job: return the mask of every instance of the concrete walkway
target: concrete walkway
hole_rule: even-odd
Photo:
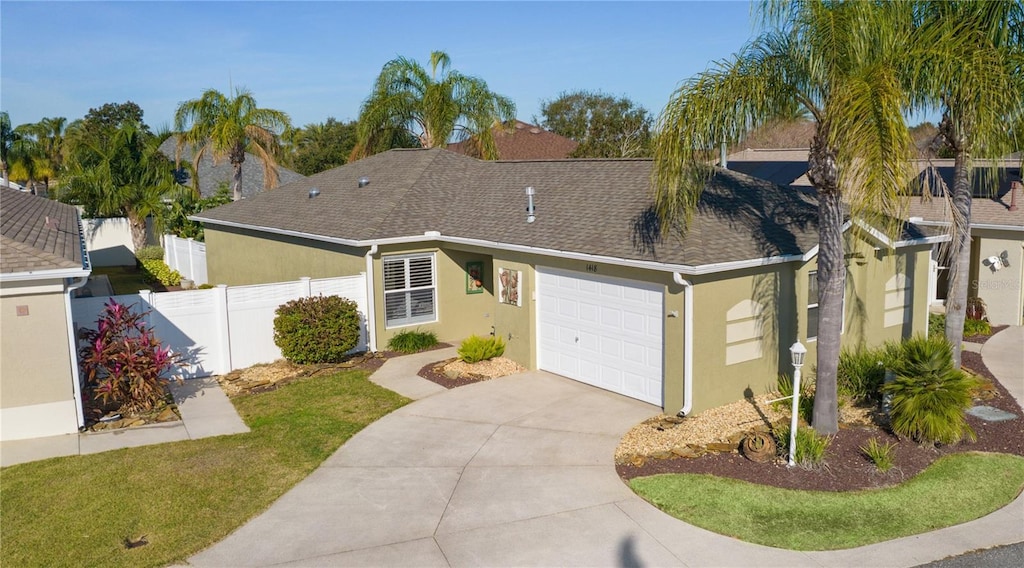
[[[91,432],[25,440],[0,442],[0,466],[4,467],[15,464],[62,456],[97,453],[117,449],[245,432],[249,430],[214,378],[185,380],[183,384],[171,383],[170,387],[182,419],[176,422],[163,423],[113,431]]]
[[[636,423],[658,412],[658,408],[543,372],[529,372],[446,391],[414,375],[425,364],[452,356],[452,351],[437,351],[389,360],[371,379],[419,400],[375,422],[351,439],[318,469],[264,512],[221,542],[189,559],[194,566],[533,566],[912,566],[971,550],[1024,540],[1024,497],[983,519],[922,535],[854,549],[832,552],[796,552],[753,545],[699,529],[670,517],[635,496],[617,477],[611,457],[622,434]],[[1022,399],[1020,346],[1024,344],[1024,328],[1014,328],[992,338],[982,354],[994,373],[1018,384],[1014,395]]]

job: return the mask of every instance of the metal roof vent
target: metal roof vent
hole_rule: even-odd
[[[367,176],[361,176],[358,180],[358,188],[362,188],[366,186],[370,183],[370,178]]]
[[[535,205],[534,201],[535,189],[531,186],[525,187],[525,192],[527,196],[527,223],[532,223],[536,220],[535,211]]]
[[[317,187],[313,187],[309,190],[308,194],[308,198],[311,199],[316,197],[320,195],[320,191]]]

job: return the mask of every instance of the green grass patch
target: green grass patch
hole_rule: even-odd
[[[111,267],[94,267],[92,270],[92,275],[106,275],[111,283],[115,295],[137,294],[141,290],[153,290],[153,285],[145,280],[144,274],[133,266],[115,266]]]
[[[943,457],[917,476],[898,486],[882,489],[835,493],[788,490],[706,475],[667,474],[634,479],[629,483],[635,492],[670,515],[702,528],[749,542],[792,550],[830,550],[851,548],[922,533],[966,522],[993,512],[1014,500],[1024,487],[1024,457],[1001,454],[964,453]]]
[[[135,448],[90,455],[58,458],[4,468],[0,474],[0,509],[4,518],[0,537],[0,566],[163,566],[180,561],[218,541],[263,510],[312,471],[348,439],[370,423],[410,401],[370,382],[366,371],[346,371],[337,374],[307,378],[283,386],[274,391],[237,397],[232,401],[252,431],[245,434]],[[149,545],[126,550],[124,539],[146,536]]]

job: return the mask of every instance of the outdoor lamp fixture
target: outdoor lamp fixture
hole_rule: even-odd
[[[535,189],[531,186],[526,186],[525,191],[527,198],[527,223],[532,223],[536,220],[535,211],[535,206],[534,201]]]
[[[796,441],[798,422],[801,369],[802,368],[807,350],[804,345],[797,341],[790,348],[791,359],[794,370],[792,386],[793,394],[791,426],[789,446],[789,451],[788,466],[795,466]]]
[[[308,194],[308,198],[311,199],[320,195],[320,191],[317,187],[313,187],[309,190]]]
[[[366,186],[370,183],[370,178],[367,176],[361,176],[358,180],[358,188],[362,188]]]

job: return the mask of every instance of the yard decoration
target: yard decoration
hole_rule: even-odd
[[[746,458],[757,463],[764,463],[775,459],[776,455],[777,446],[774,440],[770,435],[763,432],[752,432],[743,438],[741,445],[741,451]]]
[[[112,299],[105,306],[97,321],[97,329],[84,330],[83,337],[86,344],[79,351],[82,371],[86,385],[90,387],[96,398],[106,404],[112,401],[120,404],[120,413],[134,414],[151,410],[164,398],[167,377],[181,362],[180,355],[173,354],[169,346],[163,346],[145,319],[149,311],[139,312]]]

